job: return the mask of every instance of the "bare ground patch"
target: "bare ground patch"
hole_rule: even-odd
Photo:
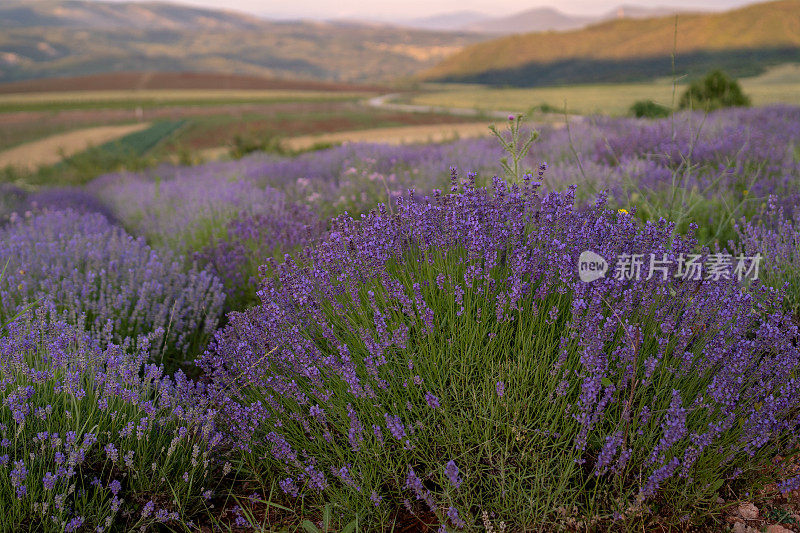
[[[318,135],[307,135],[290,138],[284,141],[284,146],[291,150],[303,150],[320,143],[329,143],[372,142],[390,144],[405,144],[431,142],[443,142],[460,138],[470,138],[486,136],[490,135],[488,122],[469,122],[463,123],[435,124],[380,128],[330,133]]]

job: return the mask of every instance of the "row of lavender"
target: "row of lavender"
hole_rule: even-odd
[[[264,260],[298,250],[324,232],[329,218],[345,212],[357,217],[382,202],[388,205],[411,188],[420,198],[446,186],[451,166],[478,173],[478,184],[486,185],[497,172],[502,151],[493,139],[482,139],[439,145],[404,147],[353,145],[288,159],[258,154],[239,161],[214,163],[196,167],[161,167],[145,173],[106,175],[82,191],[46,191],[31,195],[5,188],[0,205],[0,215],[49,206],[99,212],[158,249],[168,249],[212,268],[224,282],[230,309],[241,309],[256,301],[253,283]],[[785,107],[727,110],[707,117],[689,114],[657,122],[639,122],[627,119],[590,119],[568,127],[545,129],[525,162],[534,170],[546,161],[549,166],[541,178],[545,191],[563,190],[571,184],[579,184],[580,202],[590,201],[599,191],[609,190],[612,205],[636,211],[641,220],[664,218],[675,221],[682,233],[693,222],[698,223],[701,242],[726,242],[737,237],[733,221],[760,215],[769,194],[775,194],[790,215],[798,197],[798,109]]]
[[[796,450],[800,409],[798,331],[790,313],[798,309],[800,237],[788,210],[800,189],[800,109],[770,108],[683,116],[659,122],[599,119],[545,132],[526,161],[540,173],[509,188],[504,180],[490,180],[502,155],[494,142],[478,140],[420,147],[348,146],[287,160],[261,155],[235,162],[104,176],[82,191],[3,191],[0,209],[17,213],[0,232],[0,322],[8,322],[31,305],[41,310],[12,322],[0,342],[5,400],[0,422],[0,499],[11,508],[0,525],[35,524],[58,531],[212,520],[235,475],[278,485],[286,496],[337,505],[342,520],[375,526],[391,522],[398,509],[449,530],[507,521],[513,527],[604,527],[611,523],[704,519],[722,490],[748,490],[772,475],[771,458]],[[604,279],[590,285],[575,280],[576,257],[589,248],[608,258],[623,253],[688,254],[731,237],[738,251],[767,255],[762,281],[745,289],[734,281]],[[167,378],[153,362],[173,370],[196,355],[204,377],[197,384],[178,372]],[[203,354],[225,306],[234,310]],[[460,179],[450,165],[476,172]],[[249,515],[237,507],[238,522]]]

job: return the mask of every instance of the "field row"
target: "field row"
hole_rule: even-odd
[[[424,106],[437,106],[485,111],[503,110],[515,113],[546,110],[556,112],[565,110],[570,113],[587,115],[592,114],[619,116],[629,115],[631,106],[637,101],[650,100],[665,106],[674,108],[686,86],[682,79],[663,78],[652,83],[628,83],[522,88],[502,88],[477,85],[454,84],[432,85],[414,95],[401,97],[401,101]],[[754,105],[787,104],[800,106],[800,63],[773,67],[757,77],[743,78],[740,82],[746,94],[750,96]]]

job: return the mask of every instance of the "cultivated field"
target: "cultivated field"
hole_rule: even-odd
[[[673,106],[673,93],[677,99],[685,88],[684,84],[679,84],[675,92],[672,80],[664,79],[654,83],[583,85],[564,87],[518,88],[495,88],[476,85],[436,85],[431,92],[425,92],[406,99],[411,104],[463,108],[487,111],[500,109],[515,112],[527,112],[543,105],[552,110],[567,109],[569,113],[582,114],[606,114],[614,116],[628,115],[632,103],[641,100],[651,100],[666,106]],[[800,66],[791,65],[774,69],[759,77],[741,80],[742,87],[756,105],[779,104],[800,105]]]
[[[10,166],[27,170],[35,170],[41,166],[52,165],[94,146],[98,146],[116,140],[125,136],[148,128],[151,124],[145,123],[117,126],[103,126],[74,130],[67,133],[53,135],[38,141],[34,141],[0,152],[0,167]]]
[[[83,109],[147,108],[169,106],[191,106],[232,105],[250,103],[268,103],[343,100],[353,100],[362,93],[292,90],[204,90],[184,89],[177,90],[86,91],[42,93],[8,94],[0,95],[0,113],[24,111]]]
[[[18,183],[41,184],[51,179],[53,172],[50,168],[28,175],[41,164],[46,167],[61,161],[59,147],[65,148],[64,155],[71,158],[68,166],[58,169],[64,183],[80,182],[104,171],[179,159],[188,162],[227,155],[240,156],[252,150],[303,150],[319,143],[336,143],[365,137],[359,131],[389,128],[388,137],[398,138],[392,128],[422,126],[425,137],[415,134],[409,140],[439,138],[451,134],[456,125],[470,120],[441,113],[411,113],[367,108],[362,101],[376,94],[376,87],[310,82],[282,82],[243,77],[200,75],[165,75],[121,74],[118,79],[108,76],[18,83],[0,87],[0,130],[0,168],[9,167],[7,179]],[[139,128],[144,123],[154,124],[153,134],[146,143],[109,143]],[[226,86],[230,89],[186,89],[186,85],[195,82],[200,86]],[[307,140],[313,135],[338,134],[332,139]],[[90,145],[96,147],[86,153],[76,153],[76,142],[82,149]],[[286,139],[300,136],[301,140],[282,143]],[[80,139],[88,132],[93,132],[84,143]],[[436,124],[443,124],[444,131],[437,130]],[[105,85],[110,90],[96,90]],[[384,137],[371,135],[378,141]]]
[[[524,90],[432,85],[414,93],[395,88],[301,85],[231,77],[227,89],[213,88],[214,76],[194,78],[201,89],[185,88],[185,76],[97,77],[106,90],[86,91],[88,81],[30,82],[26,92],[0,95],[0,233],[0,531],[240,531],[321,532],[733,531],[800,531],[800,137],[800,68],[788,65],[742,84],[756,105],[692,111],[678,111],[661,120],[626,117],[636,99],[672,104],[672,82]]]
[[[380,86],[312,81],[289,80],[219,73],[191,72],[120,72],[71,77],[37,79],[0,84],[0,94],[39,93],[53,93],[94,91],[197,90],[286,91],[351,92],[365,93],[383,90]]]
[[[19,529],[20,524],[52,532],[93,530],[352,531],[727,530],[733,523],[766,531],[797,530],[800,507],[800,381],[800,213],[800,107],[784,105],[677,114],[661,121],[612,118],[574,120],[568,129],[543,123],[538,141],[525,148],[530,131],[517,119],[503,119],[497,135],[412,145],[352,143],[292,156],[256,151],[234,160],[106,173],[78,187],[63,188],[66,168],[83,164],[79,154],[54,167],[47,186],[31,190],[0,184],[0,380],[4,400],[0,410],[0,531]],[[146,153],[186,128],[183,120],[158,122],[99,148],[103,152]],[[485,131],[485,122],[412,127],[433,137],[437,128]],[[393,128],[369,129],[347,140],[376,141]]]

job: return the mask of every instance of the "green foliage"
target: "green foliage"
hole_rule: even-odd
[[[744,94],[738,82],[720,70],[715,70],[706,75],[703,79],[694,81],[681,96],[679,103],[679,109],[700,109],[707,112],[726,107],[748,107],[751,103],[750,98]]]
[[[234,137],[230,151],[230,156],[234,159],[240,159],[249,154],[256,152],[267,152],[282,155],[286,153],[281,144],[280,136],[269,134],[262,136],[245,135],[237,134]]]
[[[524,167],[524,162],[533,143],[538,139],[539,135],[538,131],[523,132],[521,128],[524,121],[524,115],[509,115],[509,139],[506,139],[502,133],[500,133],[495,125],[491,125],[489,129],[498,140],[508,156],[501,158],[500,162],[508,180],[513,183],[519,184],[523,182],[524,176],[531,171]]]
[[[554,113],[563,114],[565,110],[563,107],[558,107],[546,102],[542,102],[542,103],[536,106],[530,107],[528,114],[530,115],[537,112],[542,113]]]
[[[652,100],[638,100],[630,107],[630,113],[637,118],[664,118],[669,116],[673,112],[670,108],[657,103]]]

